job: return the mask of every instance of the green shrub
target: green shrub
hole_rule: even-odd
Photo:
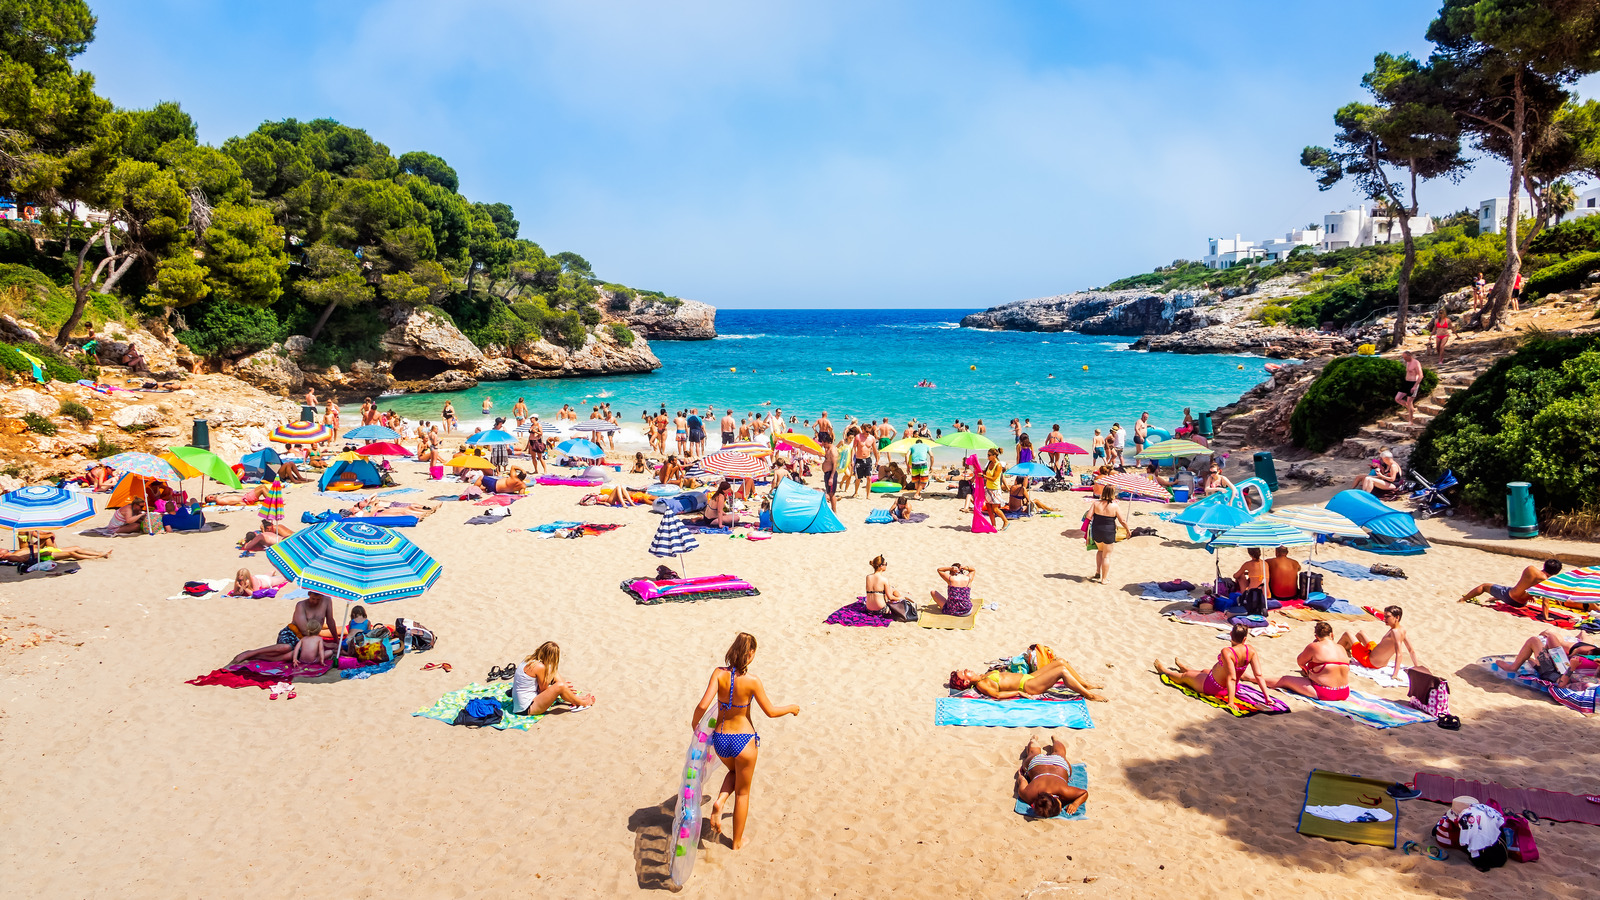
[[[32,432],[48,436],[56,434],[58,429],[55,424],[46,417],[36,412],[27,412],[22,416],[22,420]]]
[[[1600,250],[1600,216],[1589,215],[1542,231],[1529,245],[1529,251],[1544,254],[1567,255]]]
[[[286,333],[273,309],[240,304],[220,299],[208,299],[184,311],[184,318],[190,328],[177,333],[177,338],[198,355],[209,357],[237,357],[253,353],[281,340]]]
[[[18,293],[22,300],[16,314],[33,322],[42,328],[54,332],[68,319],[75,302],[71,289],[56,285],[45,273],[26,265],[0,263],[0,290],[17,287],[24,289]],[[117,297],[96,292],[91,294],[83,318],[84,326],[98,328],[109,322],[130,322],[129,313]]]
[[[86,425],[93,421],[94,415],[86,406],[79,402],[71,400],[65,400],[60,402],[59,413],[75,420],[81,425]]]
[[[1504,516],[1505,485],[1512,481],[1530,481],[1541,514],[1550,515],[1590,508],[1600,501],[1600,338],[1589,336],[1578,338],[1537,338],[1496,362],[1467,389],[1455,394],[1419,438],[1412,463],[1429,475],[1451,469],[1462,484],[1462,500],[1480,514]]]
[[[1348,356],[1330,361],[1297,404],[1290,418],[1291,439],[1295,445],[1317,452],[1321,452],[1358,432],[1363,427],[1396,407],[1394,396],[1403,388],[1405,367],[1402,361],[1378,357]],[[1438,380],[1436,373],[1426,369],[1419,396],[1425,396],[1433,390]]]
[[[37,345],[30,345],[20,348],[0,343],[0,370],[18,374],[29,380],[33,380],[33,366],[21,353],[25,352],[41,361],[46,379],[71,383],[83,379],[89,379],[98,374],[98,369],[88,362],[86,357],[79,357],[82,361],[76,364],[68,361],[50,349]]]
[[[94,459],[102,459],[123,452],[124,448],[120,445],[108,441],[104,435],[99,435],[95,445],[86,449],[85,454]]]
[[[596,306],[583,306],[578,310],[581,321],[587,326],[599,325],[603,317],[601,312]]]
[[[1600,271],[1600,251],[1591,251],[1577,255],[1554,265],[1538,270],[1528,278],[1525,284],[1525,294],[1532,296],[1569,290],[1582,286],[1585,279],[1591,272]]]
[[[552,342],[572,350],[580,349],[587,342],[588,330],[580,315],[576,312],[569,311],[553,315],[545,330],[545,334]]]
[[[627,325],[620,323],[614,323],[609,326],[611,333],[618,343],[624,346],[631,346],[635,339],[635,334]]]

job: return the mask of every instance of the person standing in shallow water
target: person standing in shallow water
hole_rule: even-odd
[[[692,718],[691,729],[697,729],[714,702],[717,706],[717,723],[711,738],[711,747],[729,769],[708,817],[713,828],[720,837],[722,812],[730,794],[734,797],[732,848],[738,851],[744,844],[744,834],[749,814],[750,794],[760,743],[749,714],[752,701],[770,718],[800,714],[799,705],[774,707],[768,698],[761,680],[747,672],[757,648],[756,638],[740,631],[725,655],[726,666],[714,671]]]

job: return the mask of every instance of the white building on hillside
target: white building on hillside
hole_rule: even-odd
[[[1263,242],[1245,241],[1237,233],[1234,239],[1218,238],[1208,238],[1209,252],[1202,260],[1203,264],[1212,269],[1226,269],[1244,262],[1261,261],[1270,263],[1286,259],[1296,246],[1316,247],[1321,238],[1321,228],[1298,229],[1285,233],[1284,237]]]
[[[1600,213],[1600,186],[1580,193],[1576,197],[1575,208],[1562,217],[1562,222],[1568,222],[1588,216]]]
[[[1397,217],[1377,215],[1362,206],[1325,215],[1321,241],[1317,250],[1324,252],[1340,249],[1395,243],[1403,240],[1403,233]],[[1431,216],[1419,215],[1411,218],[1410,227],[1413,236],[1429,234],[1435,229]]]

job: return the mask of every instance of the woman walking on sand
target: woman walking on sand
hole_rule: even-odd
[[[1090,581],[1104,584],[1109,574],[1109,555],[1116,540],[1118,525],[1127,528],[1127,521],[1116,500],[1116,489],[1107,483],[1101,487],[1100,498],[1091,504],[1089,512],[1089,537],[1096,550],[1096,575]]]
[[[1445,306],[1441,303],[1432,324],[1436,348],[1436,361],[1443,363],[1445,348],[1451,337],[1453,326]]]
[[[697,729],[713,703],[718,706],[717,723],[711,738],[711,746],[729,770],[711,810],[710,819],[719,836],[722,810],[730,794],[734,797],[732,848],[738,851],[744,844],[744,833],[749,811],[750,793],[760,742],[749,715],[751,703],[757,703],[768,718],[799,714],[799,705],[774,707],[769,700],[760,679],[747,673],[757,647],[756,638],[741,631],[725,654],[726,666],[715,669],[691,720],[691,729]]]

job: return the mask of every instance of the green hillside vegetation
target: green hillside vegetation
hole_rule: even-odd
[[[0,194],[44,211],[40,225],[10,222],[0,229],[0,294],[9,310],[57,333],[57,340],[107,322],[159,315],[198,354],[235,356],[259,350],[293,333],[312,338],[311,362],[344,363],[376,354],[386,306],[434,307],[477,342],[510,344],[542,338],[570,347],[580,346],[601,319],[599,285],[630,299],[635,292],[596,277],[588,260],[573,252],[550,253],[524,236],[509,204],[471,200],[460,193],[458,175],[444,159],[424,151],[395,152],[367,132],[329,119],[272,121],[216,147],[198,142],[198,125],[175,101],[140,110],[119,109],[95,92],[94,77],[71,66],[94,37],[95,20],[83,0],[38,0],[0,16],[0,131],[10,143],[0,175]],[[108,213],[108,223],[90,222],[71,211],[89,208]]]

